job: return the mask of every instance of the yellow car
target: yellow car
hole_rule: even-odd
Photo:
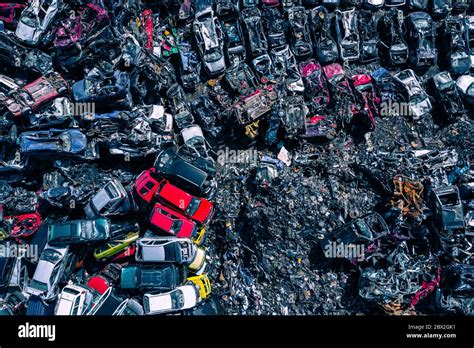
[[[195,276],[187,278],[188,281],[190,281],[199,287],[200,295],[203,300],[207,298],[211,293],[211,286],[210,281],[207,275],[208,274],[203,274],[199,276]]]
[[[205,237],[206,233],[205,232],[205,228],[203,227],[198,231],[196,236],[192,238],[192,240],[195,244],[200,245],[204,242]]]
[[[94,251],[94,257],[99,260],[108,258],[117,254],[128,247],[132,243],[136,241],[139,237],[139,231],[135,232],[128,233],[128,234],[121,238],[111,240],[99,248]]]

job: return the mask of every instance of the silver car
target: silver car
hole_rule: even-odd
[[[191,240],[185,238],[167,237],[163,237],[149,238],[145,237],[138,240],[136,244],[137,248],[135,254],[136,261],[141,262],[152,262],[154,263],[167,262],[187,265],[189,270],[197,274],[201,274],[204,270],[206,266],[205,250],[196,246]]]
[[[46,245],[46,246],[41,255],[39,261],[32,279],[24,291],[31,295],[39,296],[45,301],[54,299],[58,295],[59,291],[58,284],[64,276],[64,272],[70,264],[71,258],[69,254],[69,246],[63,247],[57,247]]]
[[[58,14],[62,4],[61,0],[32,0],[28,7],[22,12],[15,34],[19,39],[25,43],[32,45],[37,45],[44,34],[46,33],[54,19]]]
[[[222,29],[218,20],[211,8],[207,8],[204,10],[196,13],[193,28],[199,52],[206,68],[207,72],[212,75],[217,75],[223,73],[226,68],[225,60],[223,50],[223,34]]]
[[[127,193],[125,189],[119,180],[113,179],[106,184],[91,200],[84,208],[85,213],[88,218],[94,218],[100,216],[115,215],[127,211],[130,206]]]
[[[410,114],[414,120],[418,120],[424,115],[429,113],[432,109],[432,105],[430,100],[424,89],[422,87],[414,71],[410,69],[406,69],[394,75],[394,80],[400,89],[403,96],[408,103]]]

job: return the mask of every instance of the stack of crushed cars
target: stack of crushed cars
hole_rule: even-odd
[[[35,0],[0,4],[0,156],[0,313],[7,315],[131,315],[178,313],[293,314],[329,313],[317,301],[319,294],[350,292],[353,298],[341,305],[348,312],[411,314],[428,312],[474,314],[472,239],[474,231],[474,178],[471,134],[474,98],[474,7],[466,0],[189,0],[179,1]],[[328,187],[317,199],[302,203],[297,190],[314,191]],[[254,160],[229,156],[230,148],[257,152]],[[357,255],[326,253],[341,245],[359,247]],[[245,249],[274,254],[273,263],[253,255],[244,261]],[[303,296],[284,295],[291,279],[303,291]],[[282,252],[295,259],[296,275],[279,258]],[[303,181],[318,174],[321,186]],[[322,266],[344,276],[322,275]],[[284,243],[289,243],[298,250],[293,256]],[[260,231],[273,231],[274,240]],[[343,278],[337,290],[332,283]],[[307,208],[315,213],[297,214]],[[318,286],[307,285],[317,277]]]

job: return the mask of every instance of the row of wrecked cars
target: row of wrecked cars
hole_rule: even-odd
[[[216,149],[227,144],[277,146],[283,140],[305,143],[320,142],[325,146],[342,132],[359,136],[375,131],[378,117],[404,117],[408,122],[421,123],[430,115],[447,125],[467,116],[474,103],[473,51],[474,21],[467,1],[223,1],[88,1],[35,0],[0,4],[0,61],[1,158],[0,165],[1,236],[0,283],[2,314],[61,315],[89,315],[160,314],[190,310],[204,303],[211,293],[211,281],[206,275],[212,255],[205,253],[206,230],[217,212],[211,201],[217,187]],[[432,229],[451,258],[442,272],[436,258],[418,259],[408,236],[415,221],[426,234],[423,187],[401,176],[388,185],[399,214],[371,214],[321,237],[321,247],[335,243],[368,245],[362,262],[350,261],[362,268],[359,296],[385,305],[416,303],[436,292],[438,306],[447,312],[472,313],[472,272],[470,242],[472,235],[472,180],[464,184],[467,169],[459,167],[460,174],[434,185],[426,202],[432,202]],[[388,259],[377,255],[378,247],[395,236],[400,245]],[[445,154],[427,152],[412,154],[421,162],[447,158]],[[427,80],[420,78],[434,64],[441,68]],[[386,223],[398,216],[397,231],[389,231]],[[265,164],[270,173],[275,165],[271,161]],[[365,67],[355,73],[354,64]]]
[[[216,187],[213,158],[202,130],[191,114],[179,116],[184,91],[177,83],[173,66],[160,56],[153,55],[142,38],[144,26],[129,32],[137,15],[143,15],[133,4],[118,5],[112,12],[100,1],[26,1],[22,3],[0,3],[0,56],[3,73],[0,77],[1,137],[0,289],[1,315],[144,315],[173,313],[192,309],[204,302],[211,294],[211,283],[206,273],[209,256],[206,250],[206,228],[215,212],[211,198]],[[176,101],[173,109],[165,101]],[[120,27],[115,20],[125,22]]]

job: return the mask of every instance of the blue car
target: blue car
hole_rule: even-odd
[[[87,75],[86,78],[75,83],[72,88],[74,99],[76,102],[87,103],[91,102],[96,103],[106,102],[109,107],[127,107],[131,105],[130,79],[127,73],[119,71],[111,72],[107,71],[103,71],[97,68],[93,68]]]
[[[72,129],[67,130],[51,129],[52,130],[38,131],[34,131],[24,132],[20,134],[19,139],[20,150],[22,154],[39,157],[44,156],[85,156],[88,149],[88,144],[86,136],[78,130]]]

